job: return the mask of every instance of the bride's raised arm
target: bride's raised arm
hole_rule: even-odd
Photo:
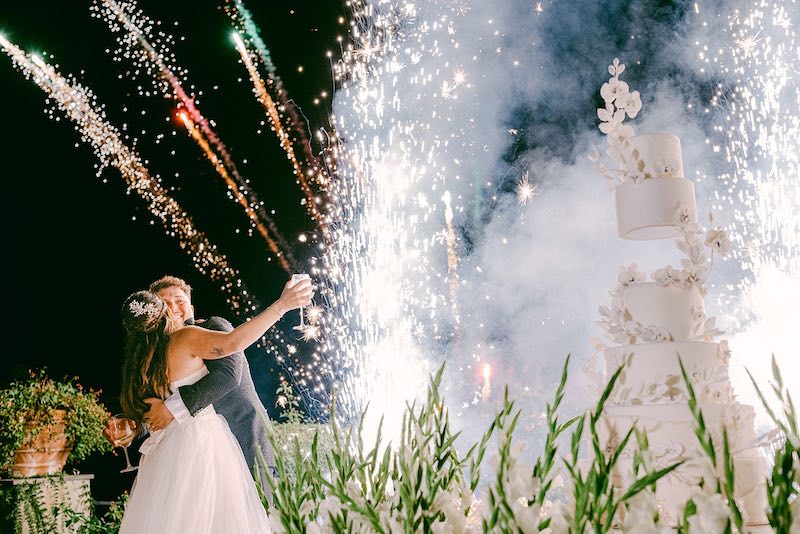
[[[243,350],[255,342],[288,311],[310,305],[313,294],[313,287],[310,279],[305,279],[293,285],[291,280],[287,282],[279,299],[265,309],[255,317],[229,332],[214,331],[194,326],[188,326],[173,333],[169,350],[205,359],[218,359]]]

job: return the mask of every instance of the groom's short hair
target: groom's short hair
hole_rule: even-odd
[[[190,285],[182,279],[171,275],[166,275],[150,284],[149,289],[152,293],[157,293],[163,289],[170,287],[176,287],[182,290],[191,298],[191,292],[192,290]]]

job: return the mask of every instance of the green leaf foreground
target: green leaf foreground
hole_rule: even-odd
[[[475,512],[471,493],[483,487],[480,527],[484,532],[521,532],[518,502],[510,500],[507,475],[512,461],[512,444],[521,413],[510,399],[506,387],[501,408],[479,440],[461,457],[454,445],[460,434],[451,430],[448,412],[438,393],[444,370],[443,365],[431,379],[425,403],[407,405],[398,444],[383,444],[380,432],[368,451],[362,440],[363,415],[356,430],[343,430],[336,421],[335,400],[331,403],[330,428],[333,439],[328,450],[319,451],[317,440],[313,440],[310,454],[302,456],[296,438],[291,449],[296,473],[290,473],[271,428],[269,434],[275,448],[277,477],[268,476],[273,502],[262,493],[265,506],[275,515],[285,532],[296,533],[307,531],[309,522],[324,523],[329,532],[353,532],[368,526],[372,532],[430,532],[438,524],[459,519],[449,513],[460,515],[462,521]],[[538,512],[549,499],[558,465],[560,439],[570,428],[569,456],[563,459],[563,467],[572,477],[575,506],[572,513],[573,531],[610,532],[623,504],[676,468],[679,464],[645,473],[624,491],[614,486],[612,477],[621,454],[632,440],[633,428],[609,456],[603,454],[598,427],[604,407],[622,370],[617,368],[591,413],[571,417],[562,423],[558,416],[567,383],[570,355],[565,358],[560,380],[552,400],[545,408],[547,432],[542,453],[535,460],[528,476],[534,491],[524,500],[524,508],[533,508],[539,516],[535,528],[542,529],[552,525],[552,518]],[[498,439],[497,453],[499,460],[496,473],[482,482],[482,467],[494,436]],[[579,468],[581,445],[588,427],[592,453],[583,470]],[[454,510],[442,508],[445,493],[462,502]]]
[[[798,439],[798,417],[789,390],[784,385],[774,354],[771,359],[771,363],[774,382],[771,387],[782,408],[782,418],[776,415],[749,370],[745,369],[764,408],[783,436],[781,442],[774,450],[774,465],[766,484],[768,507],[767,515],[770,526],[777,532],[791,532],[794,520],[793,512],[800,513],[797,509],[793,510],[792,507],[800,497],[800,439]]]

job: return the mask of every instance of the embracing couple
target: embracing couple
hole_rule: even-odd
[[[125,300],[121,311],[125,335],[125,352],[122,377],[121,402],[124,415],[141,426],[146,422],[151,434],[140,446],[141,458],[138,473],[126,507],[120,534],[145,533],[264,533],[269,531],[266,513],[259,498],[251,468],[258,464],[262,473],[274,465],[274,457],[266,436],[267,414],[256,393],[243,350],[257,340],[288,311],[309,305],[313,296],[312,281],[287,282],[279,299],[249,321],[235,328],[219,317],[195,322],[190,288],[182,279],[168,276],[153,283],[148,290],[134,293]],[[265,491],[270,490],[263,476],[259,482]]]

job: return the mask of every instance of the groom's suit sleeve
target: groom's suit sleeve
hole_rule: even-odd
[[[237,353],[228,357],[215,360],[206,360],[206,365],[210,373],[194,384],[179,387],[177,391],[165,400],[165,404],[178,422],[184,421],[204,408],[222,398],[239,385],[242,379],[244,353]],[[201,325],[202,327],[218,331],[230,331],[234,329],[231,323],[220,317],[212,317]]]

